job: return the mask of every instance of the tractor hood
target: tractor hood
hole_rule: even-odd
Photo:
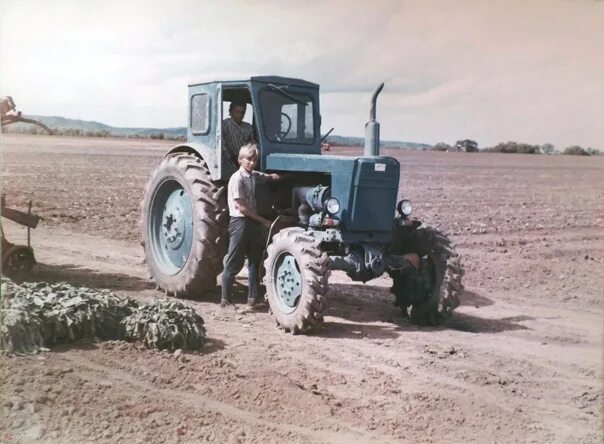
[[[391,236],[400,176],[400,166],[398,161],[391,157],[351,157],[343,156],[273,153],[266,157],[266,170],[283,171],[291,171],[297,173],[325,173],[331,175],[331,195],[340,201],[340,210],[338,215],[345,233],[367,236],[377,242],[388,242]]]

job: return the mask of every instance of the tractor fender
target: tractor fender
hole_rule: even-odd
[[[236,171],[238,167],[234,165],[232,161],[227,157],[223,149],[220,151],[220,155],[217,155],[217,150],[207,145],[199,143],[183,143],[172,148],[167,152],[165,157],[167,157],[177,153],[187,153],[195,155],[200,158],[206,163],[212,179],[214,181],[226,181]]]

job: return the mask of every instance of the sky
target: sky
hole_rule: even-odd
[[[10,95],[24,114],[64,116],[126,127],[172,127],[187,125],[187,84],[214,79],[244,79],[254,75],[272,74],[306,79],[321,85],[322,132],[335,126],[334,134],[362,137],[369,114],[371,94],[381,81],[386,84],[378,100],[377,119],[381,124],[381,139],[433,143],[471,138],[482,147],[510,140],[535,144],[551,143],[560,148],[575,144],[604,150],[604,0],[372,1],[335,0],[331,1],[216,1],[0,0],[0,95]]]

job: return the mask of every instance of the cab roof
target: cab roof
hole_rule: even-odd
[[[319,85],[302,79],[268,75],[266,76],[253,76],[248,79],[242,80],[218,80],[192,83],[188,85],[190,87],[199,85],[215,83],[228,84],[239,84],[253,82],[280,84],[286,84],[304,87],[315,88],[319,88]]]

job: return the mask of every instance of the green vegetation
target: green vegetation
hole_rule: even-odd
[[[459,140],[452,146],[444,142],[440,142],[430,148],[434,151],[451,152],[479,152],[478,144],[474,140],[468,139],[463,140]]]
[[[469,139],[464,139],[466,140],[459,140],[455,143],[454,148],[457,151],[473,152],[477,152],[479,151],[477,142],[474,141]]]
[[[533,145],[525,143],[521,143],[510,141],[500,143],[493,147],[486,148],[482,151],[489,152],[511,153],[530,154],[541,154],[541,149],[540,145]]]
[[[599,154],[599,152],[598,151],[591,148],[586,148],[588,149],[582,148],[583,147],[576,145],[566,147],[562,154],[569,155],[576,155],[587,156]]]
[[[175,300],[157,299],[150,303],[139,305],[135,300],[119,296],[106,289],[95,289],[84,287],[76,287],[64,282],[54,284],[29,282],[18,284],[3,276],[1,280],[2,303],[0,307],[2,326],[0,333],[0,350],[15,353],[37,353],[59,343],[70,343],[84,338],[123,339],[130,341],[139,341],[149,348],[166,349],[201,349],[206,335],[204,321],[193,308]]]
[[[549,155],[556,154],[589,156],[602,154],[601,152],[592,148],[586,148],[576,145],[568,147],[561,152],[556,150],[553,144],[547,143],[540,145],[535,145],[511,141],[506,142],[502,142],[492,147],[486,147],[479,150],[478,145],[470,139],[457,141],[453,146],[443,142],[440,142],[431,147],[432,151],[452,152],[453,151],[478,152],[514,153],[523,154],[544,154]]]
[[[449,152],[454,151],[452,146],[448,144],[443,142],[439,142],[430,149],[434,151]]]
[[[106,129],[100,130],[85,130],[77,128],[58,128],[53,130],[53,135],[66,136],[93,137],[110,137],[127,138],[144,139],[164,140],[186,141],[186,136],[184,135],[166,134],[162,132],[140,133],[125,134],[120,132],[116,133]],[[31,126],[15,127],[10,126],[3,130],[7,133],[12,133],[36,135],[43,135],[48,134],[44,130],[38,127]]]
[[[340,146],[363,147],[365,142],[364,138],[360,137],[350,137],[335,135],[329,135],[325,141],[327,143],[333,146]],[[390,141],[380,140],[380,148],[407,149],[412,149],[425,150],[430,148],[429,144],[401,141]]]

